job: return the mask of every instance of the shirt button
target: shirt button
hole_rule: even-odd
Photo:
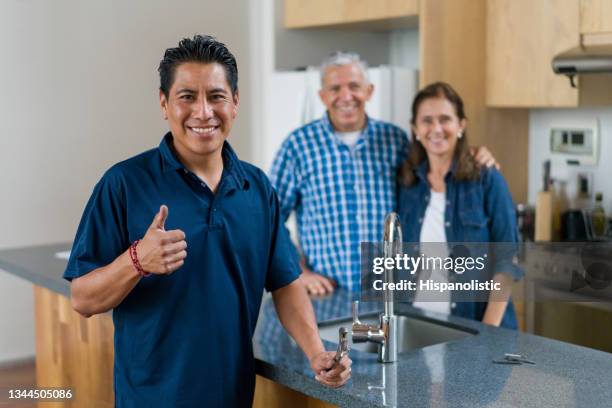
[[[448,220],[447,222],[446,220],[445,225],[447,228],[451,226],[451,224]]]
[[[429,196],[425,196],[425,200],[426,202],[429,201],[430,196],[429,198]]]
[[[446,200],[446,204],[447,206],[450,205],[450,200]]]
[[[451,305],[451,309],[455,309],[456,307],[457,306],[455,302],[452,302]]]
[[[423,218],[421,218],[423,217],[419,218],[418,222],[421,223],[423,222]]]

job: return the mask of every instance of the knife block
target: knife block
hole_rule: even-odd
[[[552,191],[542,191],[537,194],[535,218],[535,232],[534,237],[535,241],[552,241],[553,237],[553,207],[554,195]]]

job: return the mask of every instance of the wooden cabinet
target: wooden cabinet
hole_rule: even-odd
[[[486,0],[486,104],[490,107],[517,108],[603,106],[612,105],[612,93],[608,92],[612,84],[612,74],[587,74],[577,76],[577,88],[571,87],[567,77],[553,73],[551,62],[554,56],[582,44],[612,43],[612,2],[608,0]]]
[[[578,89],[570,87],[568,79],[553,72],[551,62],[554,55],[579,45],[580,4],[578,0],[487,0],[486,7],[486,102],[489,107],[570,107],[578,105]]]
[[[285,0],[285,28],[296,28],[332,27],[341,28],[376,29],[384,29],[403,28],[418,25],[418,0]]]
[[[580,32],[583,34],[612,34],[612,1],[608,0],[581,0],[580,5]]]
[[[40,406],[50,406],[60,408],[87,407],[114,408],[113,377],[113,359],[114,355],[113,338],[114,330],[111,313],[97,315],[87,319],[81,316],[73,310],[69,298],[45,288],[34,285],[36,348],[36,366],[37,388],[54,387],[71,390],[74,398],[51,403],[40,403]]]
[[[515,202],[525,202],[527,198],[528,174],[527,157],[528,153],[529,115],[527,109],[492,109],[487,107],[485,101],[486,89],[485,74],[486,56],[485,52],[486,28],[485,20],[487,1],[483,0],[437,0],[421,2],[420,11],[420,82],[422,86],[435,81],[444,81],[450,83],[459,93],[464,101],[468,123],[469,140],[472,145],[485,145],[499,161]]]

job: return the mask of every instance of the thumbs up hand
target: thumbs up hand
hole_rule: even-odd
[[[165,222],[167,218],[168,214],[168,210],[167,206],[163,205],[160,208],[160,209],[156,215],[155,216],[151,225],[148,229],[155,228],[165,230]]]
[[[168,275],[175,271],[182,266],[187,255],[186,249],[187,245],[184,231],[178,230],[165,231],[165,224],[168,214],[168,208],[163,204],[159,211],[155,216],[144,237],[139,242],[137,246],[138,259],[145,272],[162,275]]]

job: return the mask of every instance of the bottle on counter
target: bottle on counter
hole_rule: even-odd
[[[569,207],[566,190],[566,182],[554,180],[551,184],[550,190],[552,195],[552,241],[559,241],[561,238],[561,225],[562,227],[561,217],[562,213]]]
[[[591,222],[593,230],[593,235],[596,237],[601,237],[605,236],[607,228],[607,221],[604,208],[603,207],[603,195],[601,192],[597,192],[595,199],[595,205],[591,213]]]

